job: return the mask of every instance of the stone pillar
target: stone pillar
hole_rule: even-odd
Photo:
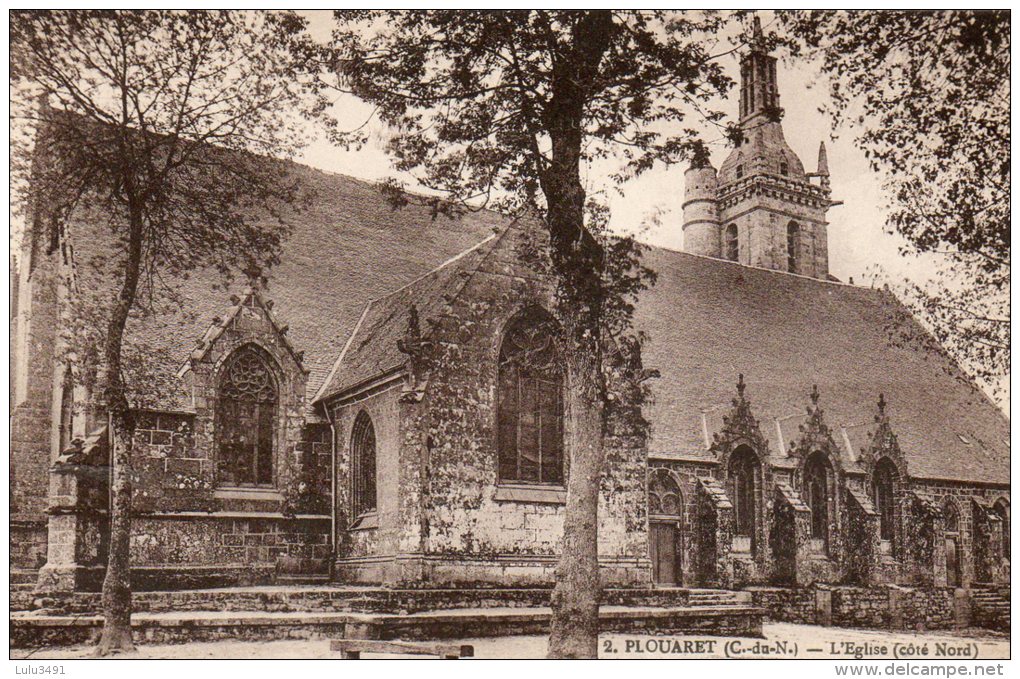
[[[35,590],[43,592],[67,592],[79,590],[94,590],[100,587],[105,566],[107,522],[106,510],[108,503],[108,467],[74,464],[56,464],[50,470],[50,505],[48,511],[47,563],[40,571]]]
[[[816,587],[815,592],[815,624],[823,626],[832,626],[832,592],[828,588]]]

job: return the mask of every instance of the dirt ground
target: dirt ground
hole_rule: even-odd
[[[968,630],[955,635],[943,632],[917,633],[857,630],[777,623],[764,626],[765,639],[737,639],[718,637],[690,636],[604,634],[600,639],[600,658],[686,658],[695,659],[740,657],[747,658],[824,658],[850,660],[855,657],[914,660],[947,659],[1006,659],[1010,653],[1008,636],[979,630]],[[199,642],[180,645],[139,646],[137,652],[120,657],[142,659],[332,659],[340,657],[330,651],[328,640],[282,640],[262,642]],[[461,640],[453,643],[472,644],[477,658],[543,658],[546,652],[546,638],[537,636]],[[60,649],[11,649],[11,659],[75,659],[88,657],[92,648],[80,646]]]

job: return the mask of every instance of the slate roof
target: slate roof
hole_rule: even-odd
[[[662,376],[652,385],[655,401],[646,413],[653,426],[650,450],[707,452],[702,431],[701,410],[725,412],[734,395],[738,374],[743,372],[752,409],[771,445],[776,440],[775,419],[798,415],[782,422],[787,444],[803,417],[812,386],[817,383],[827,422],[840,445],[840,426],[872,421],[879,393],[884,393],[892,423],[912,476],[1003,483],[1009,482],[1009,424],[1003,415],[943,354],[921,348],[921,330],[889,292],[743,266],[736,263],[651,247],[643,262],[658,273],[658,283],[644,294],[636,312],[636,324],[650,336],[644,354],[644,366],[658,369]],[[851,442],[862,440],[857,426],[850,426]]]
[[[649,336],[643,363],[662,372],[652,385],[655,400],[646,413],[652,423],[651,453],[709,460],[702,422],[727,412],[739,373],[744,373],[748,398],[775,455],[780,456],[778,417],[787,445],[808,404],[812,384],[818,384],[827,422],[841,447],[864,440],[858,426],[845,438],[838,427],[871,422],[879,392],[884,392],[891,421],[913,476],[984,482],[1009,483],[1009,428],[1003,414],[963,377],[947,357],[898,339],[897,327],[917,337],[918,328],[889,293],[759,269],[660,248],[648,248],[643,262],[658,273],[658,283],[642,295],[635,321]],[[434,221],[424,206],[392,210],[376,187],[366,182],[293,164],[291,169],[314,195],[310,208],[291,217],[293,232],[284,244],[281,264],[273,269],[261,298],[274,301],[274,315],[289,326],[288,338],[296,350],[305,352],[309,400],[320,390],[345,345],[349,347],[326,391],[333,393],[401,363],[395,341],[405,333],[410,302],[418,306],[422,327],[441,299],[488,251],[482,241],[508,226],[509,220],[489,212],[469,213],[455,220],[441,216]],[[182,284],[182,307],[152,323],[130,325],[127,342],[144,347],[153,362],[176,374],[213,320],[229,311],[231,292],[243,296],[245,281],[224,290],[213,272],[197,272]],[[79,271],[105,270],[102,230],[78,228],[74,257]],[[857,456],[847,453],[844,468]],[[356,337],[349,337],[364,315]]]
[[[275,317],[289,326],[288,339],[296,350],[305,352],[304,367],[310,371],[307,392],[309,400],[321,386],[367,303],[399,288],[488,237],[510,221],[493,212],[471,212],[454,219],[442,215],[433,220],[429,208],[413,205],[394,211],[375,184],[290,163],[290,170],[311,197],[310,205],[300,212],[292,211],[285,216],[293,229],[282,247],[281,263],[269,272],[267,287],[259,292],[264,300],[272,300]],[[222,277],[212,270],[195,272],[182,284],[180,308],[160,315],[158,319],[129,326],[126,341],[140,347],[171,375],[181,368],[215,317],[224,317],[232,306],[231,293],[244,298],[248,283],[242,278],[224,288]],[[74,242],[76,266],[82,286],[111,286],[98,272],[105,269],[110,235],[94,215],[79,218]]]
[[[494,234],[470,249],[452,258],[435,269],[390,294],[368,303],[348,343],[343,350],[317,398],[326,398],[342,390],[364,382],[403,365],[407,357],[398,350],[397,342],[405,336],[413,304],[421,320],[421,330],[424,334],[428,329],[425,319],[434,318],[444,304],[444,295],[455,294],[466,280],[466,275],[473,271],[499,238]]]
[[[646,414],[653,425],[649,451],[668,457],[711,460],[703,431],[717,432],[733,398],[738,374],[744,373],[750,400],[777,465],[794,466],[784,449],[799,437],[813,385],[818,384],[825,417],[840,451],[844,469],[854,470],[862,448],[869,443],[879,393],[884,393],[894,429],[906,456],[911,475],[930,478],[1009,483],[1008,423],[998,409],[977,390],[945,355],[922,347],[918,339],[926,337],[890,293],[740,265],[735,263],[658,248],[648,248],[643,262],[658,273],[658,283],[642,295],[634,321],[648,335],[643,364],[660,371],[661,377],[652,383],[654,399]],[[406,327],[406,310],[413,301],[420,310],[434,306],[441,294],[453,292],[443,286],[479,262],[487,249],[481,247],[449,266],[368,307],[366,319],[353,341],[368,358],[352,355],[350,368],[340,368],[328,391],[335,393],[369,377],[367,367],[399,362],[399,355],[371,344],[381,339],[393,346]]]

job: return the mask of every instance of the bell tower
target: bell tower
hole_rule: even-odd
[[[755,16],[749,49],[741,59],[740,74],[739,124],[742,138],[717,172],[705,163],[687,170],[684,209],[684,248],[689,252],[736,261],[743,264],[790,272],[822,279],[828,279],[828,257],[826,212],[834,203],[830,197],[828,166],[823,143],[819,152],[817,171],[809,174],[784,137],[775,57],[768,52],[759,19]]]

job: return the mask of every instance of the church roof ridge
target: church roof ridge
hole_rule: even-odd
[[[864,291],[888,292],[883,288],[878,288],[871,286],[866,286],[845,282],[840,280],[824,279],[782,270],[737,262],[720,257],[716,257],[690,252],[677,248],[647,243],[639,241],[642,246],[651,249],[660,250],[664,252],[697,258],[748,269],[774,274],[808,280],[812,282],[851,288]]]

